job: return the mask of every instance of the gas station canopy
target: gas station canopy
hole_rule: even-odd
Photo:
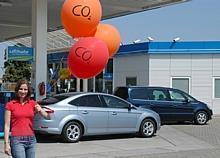
[[[32,12],[31,13],[32,5],[32,0],[0,0],[0,42],[11,40],[16,40],[13,42],[17,42],[25,45],[26,46],[31,46],[30,37],[31,33],[31,26],[32,26],[31,22]],[[190,0],[100,0],[103,10],[102,19],[107,19],[111,18],[130,14],[157,8],[162,7],[168,5],[189,1]],[[62,28],[60,17],[61,8],[64,0],[48,0],[48,32],[55,32],[48,34],[48,50],[56,49],[56,47],[62,48],[63,47],[68,47],[71,42],[71,39]],[[62,42],[57,42],[56,39],[57,38]],[[29,38],[21,38],[24,37],[29,37]],[[53,42],[53,44],[50,43]]]
[[[61,49],[68,49],[74,41],[62,28],[61,23],[60,17],[62,5],[64,2],[64,0],[0,0],[0,42],[7,41],[11,42],[14,44],[18,43],[18,44],[34,48],[34,59],[32,65],[32,70],[31,83],[35,90],[35,96],[36,100],[40,100],[46,97],[46,93],[41,93],[41,90],[39,89],[39,85],[47,83],[47,52],[52,51],[54,52]],[[187,1],[190,0],[100,0],[102,7],[102,19],[106,19],[130,14],[156,8]],[[83,80],[83,91],[88,91],[88,80]],[[76,91],[80,91],[80,79],[77,78],[77,86]]]

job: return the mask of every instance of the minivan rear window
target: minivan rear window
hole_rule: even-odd
[[[126,87],[117,87],[114,92],[114,96],[115,95],[123,99],[127,100],[128,98],[128,88]]]

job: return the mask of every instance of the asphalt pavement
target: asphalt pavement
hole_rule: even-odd
[[[203,126],[195,125],[190,123],[178,124],[171,124],[162,126],[159,132],[154,137],[150,138],[140,138],[133,135],[119,135],[101,136],[85,137],[77,143],[62,143],[58,137],[52,136],[45,136],[38,140],[37,147],[37,151],[36,158],[135,158],[202,158],[219,158],[220,152],[220,116],[215,116],[208,124]],[[3,139],[0,139],[0,158],[9,158],[3,154]]]

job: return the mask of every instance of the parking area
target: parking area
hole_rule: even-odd
[[[164,125],[156,136],[151,138],[139,138],[134,136],[128,135],[101,136],[95,137],[86,137],[78,143],[62,143],[57,137],[51,136],[43,137],[38,141],[37,146],[37,158],[95,158],[134,158],[132,157],[141,158],[189,158],[193,157],[198,158],[215,158],[219,157],[220,153],[220,116],[215,116],[207,125],[201,126],[190,124],[176,124]],[[0,146],[1,150],[0,155],[1,158],[8,157],[3,154],[3,139],[0,139]]]

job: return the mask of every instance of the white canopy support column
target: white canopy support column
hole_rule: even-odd
[[[76,91],[79,92],[80,92],[80,79],[78,78],[76,78]]]
[[[88,79],[83,79],[83,92],[88,92]]]
[[[93,77],[93,92],[96,92],[96,77]]]
[[[39,83],[44,82],[46,87],[47,75],[47,0],[32,0],[32,47],[34,48],[35,52],[35,60],[33,63],[32,85],[35,88],[36,100],[40,100],[46,96],[46,91],[44,95],[40,95],[38,87]]]

